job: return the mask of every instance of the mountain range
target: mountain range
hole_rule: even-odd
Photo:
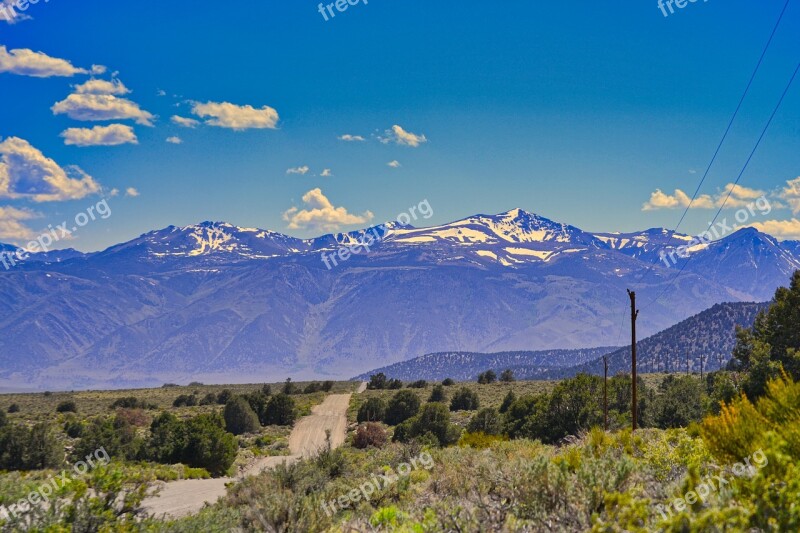
[[[619,373],[631,373],[631,345],[621,348],[599,348],[580,350],[529,351],[490,353],[447,352],[429,354],[367,372],[352,379],[357,380],[368,380],[371,375],[382,372],[389,378],[411,381],[420,379],[440,381],[448,377],[461,381],[474,380],[478,374],[491,369],[498,375],[505,369],[513,370],[516,379],[561,379],[583,373],[604,375],[603,356],[607,360],[609,377]],[[713,371],[724,367],[730,359],[736,340],[736,327],[752,327],[758,313],[767,309],[770,303],[727,303],[718,304],[663,331],[637,342],[637,369],[641,372],[690,372]]]
[[[783,242],[748,227],[715,242],[690,247],[687,258],[671,268],[659,260],[659,249],[669,251],[692,240],[688,236],[658,229],[634,233],[593,233],[517,209],[496,215],[476,215],[448,224],[420,229],[396,224],[302,240],[271,231],[216,222],[153,231],[99,252],[85,254],[71,250],[36,255],[11,270],[0,270],[0,386],[83,388],[149,386],[169,381],[247,382],[282,379],[344,378],[428,353],[453,351],[484,352],[567,350],[623,345],[627,337],[627,287],[637,291],[641,310],[638,326],[642,339],[721,302],[767,301],[800,265],[798,242]],[[369,235],[377,236],[368,254],[363,250],[329,269],[320,256],[364,240]]]

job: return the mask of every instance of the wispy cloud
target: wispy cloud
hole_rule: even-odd
[[[125,196],[130,197],[136,197],[141,196],[139,192],[136,188],[132,187],[128,187],[125,192]]]
[[[322,177],[332,177],[333,175],[332,170],[327,168],[323,170],[323,172],[319,175]]]
[[[182,142],[183,142],[181,138],[177,136],[171,136],[166,139],[167,144],[168,143],[175,144],[182,144]]]
[[[92,78],[81,84],[75,86],[74,88],[76,93],[81,94],[100,94],[123,95],[127,94],[131,92],[119,79],[105,80]]]
[[[772,220],[761,222],[753,222],[747,224],[760,231],[771,235],[782,240],[800,240],[800,220],[793,218],[788,220]]]
[[[385,144],[394,142],[396,144],[415,148],[428,141],[425,135],[412,133],[407,131],[398,125],[394,125],[391,129],[385,131],[385,137],[379,137],[380,141]]]
[[[350,214],[345,207],[335,207],[318,187],[307,192],[302,198],[305,205],[304,209],[293,207],[283,214],[283,218],[288,224],[288,228],[296,230],[311,229],[325,231],[335,231],[343,226],[366,223],[374,218],[373,212],[367,211],[361,215]]]
[[[206,119],[204,124],[241,131],[248,129],[276,129],[279,118],[278,112],[274,108],[267,106],[257,109],[249,105],[240,106],[227,102],[209,102],[205,103],[193,102],[192,107],[192,113],[201,118]]]
[[[40,214],[28,209],[22,209],[9,206],[0,206],[0,238],[4,241],[20,242],[30,240],[36,237],[36,233],[23,222],[25,221],[40,218]]]
[[[292,174],[305,175],[310,171],[309,167],[304,165],[304,166],[295,167],[287,169],[286,173],[288,174]]]
[[[65,99],[53,105],[51,109],[54,114],[65,114],[74,120],[89,121],[121,120],[130,119],[141,125],[151,126],[155,117],[150,113],[142,109],[133,101],[108,94],[86,94],[72,93]]]
[[[396,160],[390,161],[392,162],[387,163],[387,166],[394,168],[398,168],[402,166],[400,162]]]
[[[86,128],[70,128],[62,132],[60,136],[64,138],[65,145],[72,145],[81,147],[94,146],[113,146],[125,144],[138,144],[138,140],[131,126],[120,124],[112,124],[107,126],[96,126],[90,129]]]
[[[15,137],[10,137],[0,143],[0,196],[15,199],[26,198],[38,202],[46,202],[79,199],[100,191],[100,185],[90,176],[76,166],[61,167],[52,159],[46,157],[26,140]]]
[[[357,135],[345,134],[338,137],[339,140],[349,142],[365,142],[366,140],[363,136]]]
[[[16,49],[8,51],[5,45],[0,45],[0,73],[7,73],[26,76],[43,78],[54,77],[69,77],[79,74],[89,73],[84,69],[74,67],[69,61],[49,56],[42,52],[35,52],[30,49]]]
[[[171,116],[171,120],[173,123],[183,127],[192,128],[196,128],[200,123],[199,121],[191,118],[188,118],[176,115]]]
[[[659,189],[652,193],[649,200],[642,207],[643,211],[666,209],[688,208],[690,204],[692,209],[717,209],[724,204],[728,208],[742,207],[767,193],[763,191],[729,183],[720,191],[714,195],[705,194],[699,195],[693,203],[690,196],[680,189],[676,189],[672,195],[668,194]]]

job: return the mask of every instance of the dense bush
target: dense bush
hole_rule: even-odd
[[[417,394],[407,389],[398,391],[389,401],[386,409],[385,422],[390,425],[397,425],[417,414],[420,407],[420,400]]]
[[[450,423],[450,413],[445,405],[440,403],[428,403],[423,406],[419,414],[400,424],[396,429],[393,439],[399,442],[407,442],[413,439],[419,439],[440,446],[446,446],[457,442],[461,432],[460,428]]]
[[[370,376],[370,379],[367,385],[367,389],[372,390],[382,390],[386,388],[387,378],[383,372]]]
[[[60,413],[65,413],[69,412],[73,413],[77,413],[77,406],[75,402],[71,400],[66,400],[61,402],[57,406],[56,411]]]
[[[442,381],[442,385],[445,386],[451,386],[455,384],[455,381],[451,378],[446,378]]]
[[[208,393],[200,400],[199,405],[203,406],[212,405],[216,405],[218,401],[218,397],[215,393],[211,392],[212,393]]]
[[[772,304],[766,313],[760,313],[752,328],[737,330],[737,342],[730,365],[732,370],[746,371],[747,375],[741,387],[752,401],[766,393],[768,381],[782,377],[780,372],[785,371],[793,380],[800,380],[800,271],[795,271],[789,288],[782,287],[777,289]]]
[[[446,396],[445,391],[443,385],[437,385],[432,388],[431,394],[427,402],[446,402]]]
[[[270,398],[266,408],[265,419],[264,425],[270,425],[289,426],[293,425],[296,419],[297,415],[294,399],[283,392]]]
[[[111,457],[127,460],[135,460],[139,458],[145,443],[143,439],[137,435],[136,428],[124,418],[116,416],[100,416],[89,421],[84,428],[80,440],[76,443],[73,453],[73,457],[76,461],[81,460],[87,455],[92,454],[99,449],[104,448]]]
[[[488,435],[498,435],[502,434],[503,428],[503,420],[501,415],[495,408],[484,408],[479,411],[470,421],[466,430],[472,433],[482,433]]]
[[[479,407],[479,399],[477,393],[474,392],[465,387],[461,387],[454,395],[450,403],[450,411],[456,411],[463,410],[468,411],[477,410]]]
[[[384,446],[388,439],[386,431],[381,424],[373,422],[367,422],[367,423],[359,425],[354,436],[353,445],[355,448],[364,449],[371,446],[373,447],[380,448]]]
[[[63,448],[58,442],[52,429],[44,423],[39,423],[29,428],[19,425],[6,425],[0,429],[0,470],[33,470],[49,468],[55,468],[63,463]]]
[[[334,382],[330,380],[327,380],[322,383],[322,390],[325,392],[329,392],[333,389],[334,383]]]
[[[416,388],[420,389],[428,387],[427,386],[427,381],[425,380],[418,380],[413,382],[408,385],[409,388]]]
[[[513,391],[509,390],[504,399],[499,409],[499,413],[506,413],[510,407],[514,402],[517,398]]]
[[[196,406],[198,403],[196,395],[193,394],[189,395],[184,394],[179,396],[175,399],[173,403],[173,407],[189,407]]]
[[[500,381],[503,382],[513,382],[515,381],[515,377],[514,372],[510,369],[506,369],[501,373],[500,377]]]
[[[224,414],[225,426],[226,430],[234,435],[238,435],[257,432],[261,427],[258,416],[252,409],[249,403],[242,398],[238,397],[231,400],[225,405]]]
[[[300,394],[301,390],[298,385],[293,382],[291,378],[287,378],[281,390],[282,394],[287,395]]]
[[[477,379],[479,384],[491,384],[497,381],[496,373],[492,370],[487,370],[487,371],[480,373]]]
[[[376,397],[368,398],[359,408],[357,416],[357,420],[359,423],[366,422],[379,422],[384,420],[386,413],[386,403],[382,398]]]
[[[234,397],[234,395],[232,391],[228,389],[223,389],[217,396],[217,405],[224,405]]]
[[[20,411],[20,408],[18,404],[16,403],[14,403],[10,405],[8,409],[8,413],[16,413]]]
[[[234,462],[238,448],[236,438],[223,429],[224,420],[218,415],[200,415],[183,422],[170,413],[164,412],[151,423],[151,435],[143,458],[167,464],[180,462],[195,468],[204,468],[215,476],[224,475]]]
[[[152,409],[157,406],[148,403],[133,396],[119,398],[110,405],[110,409],[113,410],[118,408],[135,409]]]
[[[659,386],[659,392],[654,398],[650,407],[650,415],[654,426],[664,429],[682,427],[686,427],[693,422],[699,422],[705,413],[706,401],[702,385],[695,377],[689,376],[677,377],[669,374]]]

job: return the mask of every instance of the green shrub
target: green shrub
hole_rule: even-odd
[[[208,393],[200,400],[199,405],[203,406],[212,405],[216,405],[218,401],[218,398],[216,394],[212,392],[213,393]]]
[[[450,404],[450,411],[456,411],[463,410],[468,411],[477,410],[479,407],[479,399],[477,393],[474,392],[465,387],[461,387],[454,395]]]
[[[237,397],[227,403],[224,410],[225,429],[234,435],[238,435],[257,432],[261,427],[258,417],[247,402],[242,397]]]
[[[187,407],[196,406],[198,403],[196,395],[192,394],[193,395],[186,395],[184,394],[177,397],[173,403],[173,407]]]
[[[385,422],[390,425],[396,425],[403,422],[418,413],[420,406],[420,400],[417,394],[407,389],[398,391],[389,401],[386,411]]]
[[[471,420],[466,431],[473,433],[482,433],[488,435],[501,435],[503,423],[502,417],[496,409],[492,408],[483,408]]]
[[[413,439],[421,439],[425,441],[433,440],[432,445],[445,446],[456,443],[460,436],[461,429],[450,423],[450,412],[444,404],[438,403],[428,403],[423,406],[419,414],[401,424],[396,428],[393,440],[401,442],[407,442]]]
[[[357,416],[357,420],[359,423],[366,422],[378,422],[383,421],[386,415],[386,403],[382,398],[376,397],[368,398],[359,408]]]
[[[509,390],[504,399],[499,409],[499,413],[506,413],[514,402],[515,402],[517,398],[513,391],[514,390]]]
[[[445,391],[443,385],[437,385],[432,388],[431,394],[427,402],[446,402],[446,396]]]
[[[65,413],[69,412],[76,413],[77,411],[77,406],[75,402],[71,400],[66,400],[61,402],[57,406],[56,411],[60,413]]]
[[[479,384],[491,384],[497,381],[496,373],[492,370],[488,370],[479,374],[477,380]]]
[[[10,405],[8,409],[8,413],[16,413],[20,411],[20,408],[18,404],[16,403],[14,403]]]
[[[234,395],[231,390],[227,389],[223,389],[217,396],[217,405],[224,405],[234,397]]]
[[[408,385],[409,388],[416,388],[420,389],[428,387],[427,386],[427,381],[425,380],[418,380],[413,382]]]
[[[506,369],[501,373],[500,377],[500,381],[502,382],[506,382],[506,383],[515,381],[515,377],[514,372],[510,369]]]
[[[446,378],[442,381],[442,385],[445,386],[451,386],[455,384],[455,381],[451,378]]]
[[[266,408],[265,425],[270,425],[289,426],[293,425],[296,419],[297,415],[294,399],[283,392],[270,398]]]

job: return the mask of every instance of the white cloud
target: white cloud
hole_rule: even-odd
[[[319,187],[309,191],[302,197],[302,201],[306,204],[306,208],[301,210],[296,207],[292,207],[283,214],[284,220],[288,222],[288,228],[297,230],[304,229],[311,229],[325,231],[335,231],[342,226],[367,223],[374,218],[373,212],[367,211],[362,215],[350,214],[345,207],[334,207]]]
[[[160,89],[156,92],[157,96],[163,97],[166,96],[167,93],[164,90]]]
[[[325,169],[324,169],[320,176],[323,177],[332,177],[333,175],[332,170],[327,168]]]
[[[427,142],[425,135],[418,135],[407,131],[398,125],[394,125],[390,130],[386,130],[385,133],[386,137],[381,137],[380,141],[385,144],[393,142],[399,145],[417,148],[422,144]]]
[[[107,67],[103,65],[99,65],[93,64],[91,68],[91,73],[95,75],[100,75],[104,74],[107,70]]]
[[[65,145],[73,145],[82,147],[91,146],[113,146],[125,144],[138,144],[138,140],[131,126],[120,124],[112,124],[108,126],[96,126],[90,129],[86,128],[70,128],[62,132],[60,136],[64,138]]]
[[[21,138],[9,137],[0,143],[0,196],[14,199],[28,198],[36,202],[57,201],[79,199],[100,191],[100,186],[94,179],[76,166],[70,166],[65,169],[61,167],[53,160],[44,156],[40,151]]]
[[[81,84],[75,86],[75,92],[81,94],[100,94],[123,95],[127,94],[131,92],[120,80],[116,79],[109,80],[104,80],[92,78]]]
[[[40,218],[40,214],[27,209],[21,209],[9,206],[0,206],[0,238],[4,241],[13,241],[17,242],[31,240],[36,237],[36,233],[22,222],[25,221]]]
[[[109,191],[108,196],[111,197],[115,197],[119,195],[119,189],[117,188],[113,188]]]
[[[339,136],[338,139],[343,141],[350,142],[363,142],[367,140],[363,137],[359,135],[344,134],[344,135]]]
[[[171,120],[173,123],[183,127],[191,128],[195,128],[201,123],[195,119],[182,117],[177,115],[172,115]]]
[[[171,136],[166,139],[167,144],[168,143],[175,144],[182,144],[182,142],[183,142],[181,138],[177,136]]]
[[[5,45],[0,45],[0,73],[6,72],[13,74],[42,78],[55,77],[69,77],[79,74],[87,74],[86,70],[74,67],[69,61],[63,59],[51,57],[41,52],[35,52],[29,49],[16,49],[8,51]]]
[[[132,119],[138,124],[152,126],[153,114],[141,109],[134,101],[107,94],[79,94],[75,93],[69,95],[66,99],[56,103],[51,108],[54,114],[65,114],[74,120],[87,121],[98,121]]]
[[[236,131],[242,131],[248,129],[275,129],[279,118],[278,112],[273,108],[267,106],[257,109],[249,105],[241,106],[226,102],[217,103],[213,102],[201,103],[195,101],[192,105],[192,113],[199,117],[204,118],[207,125],[232,129]]]
[[[128,187],[125,192],[125,196],[130,197],[136,197],[141,196],[139,192],[136,188],[132,187]]]
[[[310,170],[311,169],[307,166],[299,166],[301,167],[296,167],[287,169],[286,173],[289,174],[293,174],[306,175]]]
[[[790,220],[772,220],[761,222],[756,222],[748,223],[748,225],[762,232],[772,235],[777,238],[783,240],[800,240],[800,220],[793,218]]]
[[[394,168],[398,168],[402,166],[399,161],[395,160],[394,160],[388,163],[387,162],[387,166]]]
[[[691,204],[692,209],[717,209],[725,205],[726,208],[735,208],[742,207],[765,195],[764,191],[749,188],[729,183],[723,189],[713,196],[706,194],[698,195],[694,202],[691,202],[691,197],[680,189],[676,189],[672,195],[665,193],[659,189],[652,193],[650,199],[643,205],[642,210],[647,211],[663,209],[687,208]],[[730,191],[730,199],[728,197]]]
[[[800,177],[790,180],[788,180],[785,186],[778,195],[780,199],[785,200],[791,210],[795,214],[800,213]]]

